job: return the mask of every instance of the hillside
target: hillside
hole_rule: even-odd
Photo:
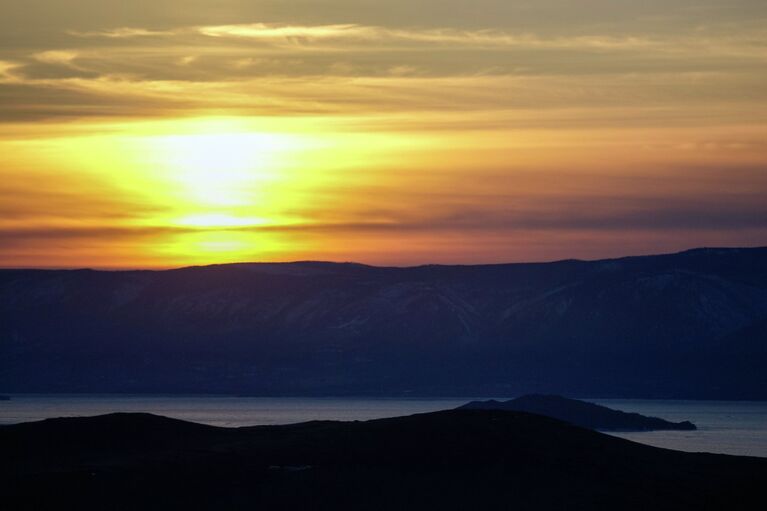
[[[20,509],[252,509],[264,506],[273,509],[466,509],[475,506],[546,510],[551,509],[760,509],[762,490],[767,480],[767,459],[678,452],[641,445],[536,415],[502,411],[456,410],[363,422],[313,422],[294,425],[229,429],[199,425],[146,414],[118,414],[96,417],[62,419],[0,427],[0,491]]]
[[[219,392],[282,395],[336,394],[517,395],[524,393],[558,393],[577,396],[608,397],[767,398],[767,351],[764,334],[767,321],[767,248],[746,249],[698,249],[677,254],[596,261],[564,261],[551,263],[397,268],[313,262],[277,264],[235,264],[162,271],[90,271],[2,270],[0,279],[0,392]]]

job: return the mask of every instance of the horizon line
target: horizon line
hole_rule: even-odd
[[[395,268],[402,269],[432,267],[467,267],[548,264],[553,264],[565,262],[588,262],[611,261],[633,258],[679,255],[684,253],[707,250],[711,251],[722,250],[730,251],[747,250],[767,250],[767,245],[757,245],[755,246],[705,246],[695,247],[669,252],[638,254],[590,259],[569,258],[533,261],[498,262],[458,263],[433,263],[390,265],[380,265],[351,261],[317,260],[269,261],[245,261],[222,263],[196,264],[180,266],[135,267],[85,266],[32,266],[28,267],[10,266],[0,266],[0,271],[73,271],[136,272],[142,271],[151,272],[169,271],[196,268],[206,268],[222,266],[251,265],[283,265],[316,264],[352,265],[376,268]]]

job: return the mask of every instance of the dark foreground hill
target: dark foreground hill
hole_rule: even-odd
[[[365,422],[313,422],[288,426],[229,429],[205,426],[144,414],[119,414],[87,418],[62,419],[0,427],[0,482],[4,502],[14,502],[14,509],[484,509],[759,509],[767,479],[767,459],[677,452],[645,446],[536,415],[499,411],[456,410]]]
[[[528,395],[505,401],[490,400],[484,401],[473,401],[462,406],[458,409],[485,410],[502,410],[533,413],[553,418],[585,428],[603,431],[616,431],[695,430],[696,426],[688,421],[676,423],[655,417],[650,417],[635,413],[628,413],[592,403],[563,397],[555,395]]]
[[[553,393],[587,396],[767,399],[767,263],[767,248],[747,249],[698,249],[677,254],[596,261],[561,261],[556,263],[392,268],[330,263],[242,264],[187,268],[169,271],[0,271],[0,392],[212,392],[269,395],[518,395],[528,393]]]

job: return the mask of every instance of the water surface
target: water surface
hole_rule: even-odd
[[[767,457],[767,402],[741,401],[693,401],[671,400],[612,400],[593,400],[605,406],[630,412],[636,412],[644,415],[661,417],[674,422],[689,420],[699,428],[695,431],[662,431],[627,433],[615,433],[616,436],[659,447],[692,452],[710,452]]]

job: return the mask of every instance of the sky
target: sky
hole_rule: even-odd
[[[762,0],[407,0],[266,1],[262,0],[2,0],[0,23],[0,267],[159,268],[242,261],[334,260],[386,265],[463,264],[609,257],[667,252],[702,246],[767,246],[767,3]]]

